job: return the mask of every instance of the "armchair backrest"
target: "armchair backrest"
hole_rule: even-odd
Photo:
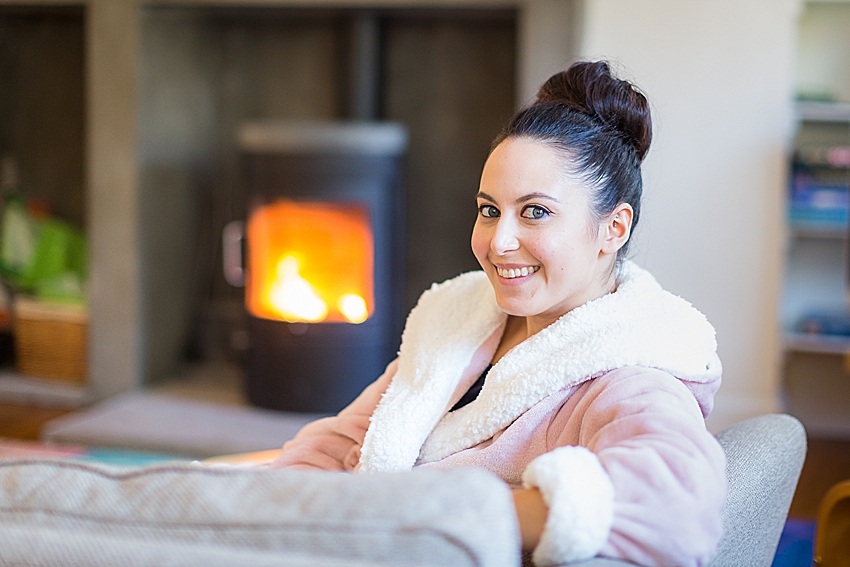
[[[782,414],[768,414],[742,421],[720,432],[717,437],[726,452],[729,491],[724,513],[725,532],[710,567],[738,567],[744,565],[751,567],[770,566],[784,525],[806,454],[806,435],[802,424],[793,416]]]

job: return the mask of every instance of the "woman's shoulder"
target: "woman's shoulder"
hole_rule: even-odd
[[[624,266],[615,292],[579,308],[570,317],[573,326],[585,331],[592,329],[600,348],[622,353],[630,352],[631,356],[616,357],[621,361],[616,366],[635,365],[666,370],[681,380],[703,382],[711,381],[720,376],[722,368],[716,354],[717,346],[715,330],[704,314],[686,300],[663,289],[650,273],[628,261]]]
[[[588,433],[608,424],[618,422],[631,424],[624,431],[648,419],[655,427],[665,423],[678,430],[684,422],[689,428],[704,429],[704,419],[713,404],[713,391],[708,395],[693,389],[694,385],[683,382],[668,372],[659,369],[633,365],[618,368],[586,381],[574,388],[562,390],[547,397],[529,411],[531,415],[548,415],[547,426],[547,447],[551,448],[565,444],[582,444],[582,439],[587,439]]]
[[[721,377],[718,373],[709,380],[693,381],[675,375],[667,370],[639,365],[629,365],[613,369],[587,382],[575,392],[579,397],[583,398],[589,403],[600,403],[607,407],[621,405],[636,408],[642,407],[654,411],[667,407],[679,410],[686,406],[690,406],[696,415],[701,415],[704,419],[713,410],[714,396],[720,385]]]
[[[656,318],[665,317],[678,323],[686,320],[708,332],[713,336],[714,330],[705,315],[686,299],[663,288],[650,272],[631,261],[626,261],[621,267],[616,292],[612,295],[619,296],[621,304],[625,306],[631,303],[634,308],[650,309],[656,314]]]

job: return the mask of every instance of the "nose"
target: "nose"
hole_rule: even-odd
[[[519,248],[518,232],[515,224],[510,218],[501,217],[496,225],[490,245],[492,251],[496,254],[500,256]]]

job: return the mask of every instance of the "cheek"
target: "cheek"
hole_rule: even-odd
[[[481,228],[477,222],[473,229],[471,240],[471,246],[473,253],[481,265],[486,261],[489,249],[490,241],[487,231]]]
[[[571,263],[571,259],[574,254],[574,250],[572,246],[563,242],[557,243],[549,241],[539,243],[535,246],[528,246],[528,252],[544,266],[548,276],[557,277],[566,270]]]
[[[564,245],[550,235],[544,238],[528,238],[523,242],[523,246],[527,253],[538,261],[544,264],[556,263],[558,258],[563,255],[564,249]]]

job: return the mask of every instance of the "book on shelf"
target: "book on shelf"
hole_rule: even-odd
[[[850,168],[850,145],[809,144],[800,147],[796,150],[794,158],[795,165],[813,167],[823,167],[841,169],[845,169]]]
[[[804,316],[800,319],[795,327],[795,331],[804,335],[842,337],[850,338],[850,314],[839,311],[831,312],[826,311],[822,312],[813,312]]]
[[[826,186],[809,186],[804,190],[794,191],[791,196],[788,213],[791,224],[804,224],[816,227],[821,224],[823,228],[839,228],[847,225],[850,211],[850,195],[846,188]]]
[[[793,160],[788,214],[791,225],[804,224],[812,228],[820,226],[826,230],[846,227],[850,218],[850,146],[807,146],[798,149]]]

